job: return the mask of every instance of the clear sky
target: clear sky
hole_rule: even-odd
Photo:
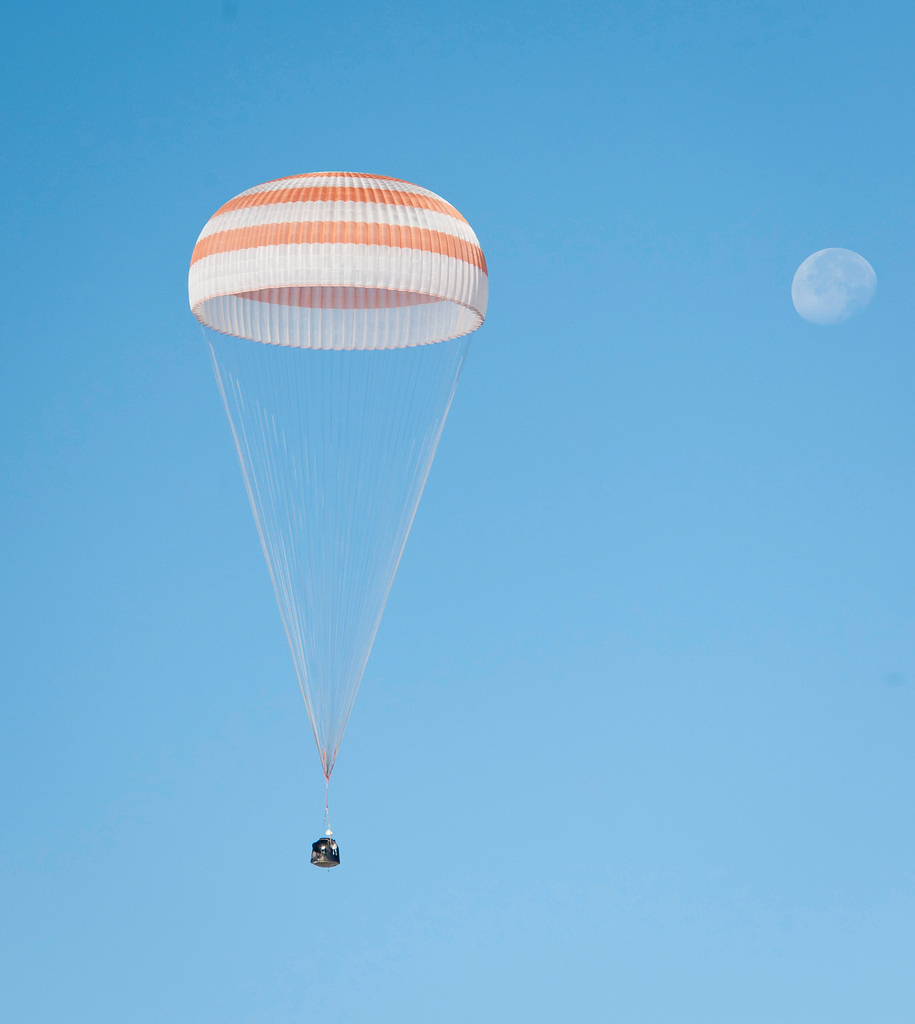
[[[576,1020],[647,1024],[910,1024],[915,1017],[915,675],[913,163],[915,7],[906,2],[387,3],[192,2],[62,4],[10,3],[2,28],[2,367],[0,375],[0,1003],[10,1024],[389,1024]],[[334,774],[334,821],[345,863],[329,873],[308,866],[309,845],[322,829],[323,780],[201,334],[187,308],[186,269],[199,228],[228,197],[269,178],[316,170],[354,170],[408,178],[446,197],[473,225],[490,262],[491,306],[471,353]],[[789,285],[802,259],[829,245],[861,252],[879,277],[872,306],[840,327],[813,327],[793,311]]]

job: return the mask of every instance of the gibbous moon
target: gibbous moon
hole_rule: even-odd
[[[876,275],[870,264],[859,254],[845,248],[827,248],[814,253],[803,262],[795,273],[791,291],[794,307],[801,317],[814,324],[829,325],[841,323],[868,305],[876,291]]]

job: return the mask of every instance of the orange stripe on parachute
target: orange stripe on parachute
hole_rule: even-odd
[[[424,209],[445,214],[466,223],[466,221],[456,209],[446,202],[436,197],[381,188],[371,188],[356,186],[299,186],[237,196],[222,206],[214,216],[240,209],[295,202],[323,201],[328,202],[351,201]]]
[[[413,249],[440,254],[461,260],[487,272],[485,257],[477,245],[443,232],[417,227],[379,223],[335,221],[313,221],[309,222],[276,223],[233,229],[209,235],[199,240],[192,255],[191,265],[210,255],[264,246],[303,244],[361,244]]]
[[[270,288],[238,293],[238,298],[274,304],[310,308],[333,309],[373,309],[402,308],[440,301],[439,297],[413,291],[343,286],[302,286],[298,287]]]
[[[263,184],[275,184],[279,182],[305,178],[322,178],[343,177],[361,180],[366,179],[385,181],[408,185],[415,188],[414,184],[405,180],[389,176],[365,173],[360,173],[337,171],[320,171],[303,174],[288,175],[275,179],[271,179]]]

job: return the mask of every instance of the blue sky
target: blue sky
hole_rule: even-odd
[[[349,4],[209,3],[20,5],[4,15],[2,204],[4,307],[0,398],[0,537],[3,713],[0,717],[0,977],[5,1015],[19,1024],[375,1022],[608,1020],[636,1024],[910,1024],[915,1015],[913,542],[913,137],[915,9],[904,3]],[[334,774],[334,817],[345,865],[329,873],[306,864],[320,827],[324,785],[200,331],[186,307],[186,266],[199,229],[224,200],[268,178],[330,168],[406,177],[447,197],[472,223],[490,262],[491,308],[471,353]],[[807,254],[831,245],[860,251],[879,275],[874,303],[846,325],[818,329],[793,312],[790,279]]]

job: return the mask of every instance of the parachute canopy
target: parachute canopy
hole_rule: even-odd
[[[378,176],[323,172],[281,179],[247,190],[221,207],[205,226],[194,249],[189,277],[190,307],[207,329],[214,367],[239,456],[247,490],[325,774],[328,781],[455,390],[471,333],[484,321],[488,290],[486,263],[474,233],[459,212],[434,193],[403,181]]]
[[[385,349],[427,344],[465,335],[479,327],[485,317],[488,283],[485,259],[472,229],[454,207],[430,191],[399,180],[368,175],[318,173],[280,179],[251,188],[223,205],[205,225],[193,252],[189,281],[190,307],[200,322],[218,331],[254,341],[304,348],[335,349]]]

